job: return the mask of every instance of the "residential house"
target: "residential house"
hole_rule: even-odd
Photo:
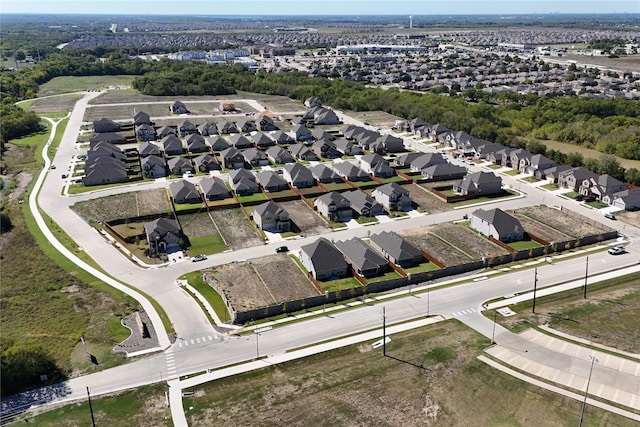
[[[318,111],[314,112],[313,120],[316,125],[332,125],[341,123],[341,122],[336,113],[332,110],[324,107],[320,107]]]
[[[170,111],[175,114],[188,114],[189,112],[185,105],[185,104],[180,101],[176,101],[170,105]]]
[[[194,173],[195,170],[190,160],[186,158],[182,157],[174,157],[167,160],[167,166],[171,174],[181,176],[187,173]]]
[[[408,241],[393,232],[385,232],[387,231],[371,236],[370,241],[371,246],[379,252],[388,260],[401,267],[409,267],[421,263],[423,259],[422,251]]]
[[[193,159],[196,169],[200,172],[207,173],[216,170],[221,170],[221,166],[216,158],[210,154],[201,154]]]
[[[135,114],[133,119],[134,123],[134,127],[137,126],[144,124],[153,125],[153,122],[151,122],[149,114],[145,112],[140,111]]]
[[[322,237],[307,245],[302,246],[300,250],[300,262],[316,280],[330,280],[346,276],[348,271],[348,266],[342,253],[335,246],[335,245],[325,238]]]
[[[291,163],[295,161],[293,158],[292,154],[288,151],[279,146],[273,146],[266,149],[265,153],[271,162],[275,164],[282,164]]]
[[[337,151],[345,155],[349,156],[362,155],[363,151],[361,147],[352,141],[344,139],[339,139],[334,142]]]
[[[187,120],[185,120],[178,124],[178,125],[177,129],[180,136],[184,137],[191,134],[197,133],[197,127],[191,122]]]
[[[209,151],[209,147],[205,143],[205,139],[202,135],[194,133],[195,134],[191,134],[185,138],[185,143],[186,141],[188,151],[191,153],[200,153]]]
[[[416,134],[417,134],[420,129],[430,126],[430,124],[420,118],[414,118],[408,122],[409,129],[407,130],[409,131],[415,135]]]
[[[111,132],[119,132],[121,127],[119,124],[112,120],[107,118],[103,118],[93,121],[94,132],[98,133]]]
[[[253,142],[245,136],[241,134],[234,134],[229,137],[230,142],[233,147],[240,150],[253,147]]]
[[[283,169],[283,176],[293,187],[298,188],[306,188],[311,187],[315,184],[314,178],[310,170],[306,167],[299,163],[294,163],[292,164],[286,164]]]
[[[370,144],[370,149],[378,153],[395,153],[405,151],[403,139],[389,134],[385,134],[378,137],[374,142]]]
[[[152,155],[159,156],[161,156],[161,152],[158,146],[155,144],[151,142],[147,141],[145,141],[137,147],[138,153],[139,151],[139,156],[142,158]]]
[[[275,145],[275,141],[274,141],[265,134],[261,132],[259,132],[252,135],[252,140],[253,140],[256,147],[263,150]]]
[[[394,159],[394,165],[398,167],[403,168],[410,167],[413,161],[425,154],[418,152],[408,152],[410,153],[405,153],[398,156]]]
[[[203,191],[203,194],[206,200],[210,201],[221,200],[231,197],[231,192],[220,178],[216,177],[207,177],[200,180],[200,185]]]
[[[335,142],[328,140],[318,140],[313,143],[311,148],[314,153],[319,157],[330,159],[340,158],[342,155],[336,148]]]
[[[361,276],[368,278],[383,274],[390,269],[388,261],[378,253],[369,245],[357,237],[348,240],[335,242],[335,246],[342,252],[347,262],[352,268],[356,272]]]
[[[222,164],[225,169],[241,169],[245,167],[245,159],[244,155],[240,151],[233,147],[229,147],[221,152],[220,156],[222,160]]]
[[[175,135],[176,133],[175,129],[173,127],[167,126],[163,126],[159,128],[158,128],[156,134],[157,132],[157,137],[161,139],[165,137],[170,134],[171,134]]]
[[[585,180],[593,179],[597,180],[598,176],[597,174],[583,167],[577,167],[558,173],[558,186],[561,188],[570,189],[578,193],[582,184]]]
[[[156,132],[154,127],[150,125],[146,124],[142,124],[135,127],[135,134],[137,141],[154,141],[156,138]]]
[[[336,163],[335,162],[334,167],[335,171],[342,177],[345,179],[353,182],[358,181],[366,181],[370,179],[369,174],[365,171],[348,161]]]
[[[364,192],[358,189],[341,193],[345,198],[349,200],[352,210],[360,216],[369,217],[383,214],[384,210],[383,206],[375,200],[375,199]]]
[[[197,126],[197,129],[200,134],[201,135],[206,137],[207,136],[213,136],[218,134],[217,128],[215,124],[213,123],[204,123],[202,124]]]
[[[291,154],[295,158],[305,161],[317,161],[318,159],[317,155],[311,150],[303,144],[297,144],[289,145],[288,149]]]
[[[505,243],[519,241],[523,239],[525,231],[518,219],[497,208],[487,210],[479,209],[471,213],[470,226],[482,234]]]
[[[627,190],[628,188],[624,183],[607,174],[603,174],[594,179],[594,177],[584,180],[581,185],[579,192],[586,196],[592,194],[596,196],[601,201],[606,194],[611,196],[617,193]]]
[[[101,157],[111,157],[120,160],[124,161],[126,159],[126,155],[122,151],[121,149],[116,146],[109,143],[103,142],[99,142],[95,143],[90,143],[90,147],[87,153],[87,157],[88,161],[94,160]]]
[[[158,218],[158,219],[145,223],[144,228],[147,241],[149,245],[149,256],[155,257],[162,253],[173,253],[181,250],[180,242],[183,236],[180,226],[177,220],[165,218]]]
[[[467,169],[462,166],[454,165],[447,163],[433,165],[425,168],[421,172],[422,178],[432,181],[438,181],[455,180],[463,178],[467,173]]]
[[[321,214],[331,221],[345,221],[350,220],[353,214],[349,200],[340,193],[333,191],[319,196],[314,201],[314,208]]]
[[[475,156],[481,159],[489,160],[487,156],[491,153],[501,150],[505,148],[503,145],[494,143],[486,143],[479,146],[475,149]],[[492,162],[495,163],[497,162]]]
[[[376,177],[381,178],[386,178],[391,177],[395,175],[395,170],[390,166],[388,161],[376,153],[362,156],[360,160],[360,164],[362,169],[367,172]]]
[[[221,121],[216,124],[218,132],[220,135],[225,134],[230,134],[239,133],[237,128],[235,124],[231,122],[227,121]]]
[[[240,120],[236,122],[236,127],[240,132],[244,133],[248,133],[253,132],[258,130],[254,121],[244,120]]]
[[[145,178],[161,178],[167,176],[167,168],[164,160],[161,156],[157,155],[148,155],[150,156],[141,157],[140,161],[141,165],[142,173]]]
[[[291,225],[291,221],[288,213],[282,206],[272,201],[268,201],[255,207],[252,212],[252,216],[258,227],[264,230],[278,232],[286,232],[290,231]]]
[[[271,192],[277,192],[285,190],[289,188],[287,182],[280,175],[273,171],[269,170],[265,170],[257,173],[256,175],[256,179],[258,183],[263,189],[264,191]]]
[[[305,126],[301,124],[294,126],[291,131],[294,136],[294,140],[301,142],[309,142],[313,141],[312,135],[310,130]]]
[[[617,208],[621,210],[633,211],[640,210],[640,189],[628,189],[611,195],[607,195],[603,197],[602,202]]]
[[[125,182],[129,180],[125,162],[112,157],[99,157],[92,160],[88,160],[86,161],[84,170],[85,174],[82,179],[85,186],[108,184],[121,182]]]
[[[174,182],[170,183],[169,187],[172,197],[173,203],[184,204],[195,204],[203,202],[201,196],[194,183],[184,180]]]
[[[295,143],[294,139],[290,136],[284,132],[280,130],[277,130],[270,135],[273,140],[278,144],[283,145]]]
[[[160,141],[163,147],[165,155],[170,156],[184,154],[185,150],[183,146],[183,142],[176,135],[170,134],[165,137]]]
[[[254,147],[255,148],[251,148],[241,151],[247,163],[255,167],[266,166],[270,164],[267,155],[262,151]]]
[[[275,125],[274,120],[270,117],[263,115],[262,114],[259,121],[258,126],[261,131],[272,131],[277,130],[277,126]]]
[[[509,154],[510,162],[509,166],[514,169],[525,170],[530,164],[530,160],[533,155],[524,149],[515,149]]]
[[[411,162],[410,165],[411,172],[420,172],[424,169],[431,166],[439,164],[446,164],[447,160],[439,153],[427,153],[420,155]]]
[[[321,107],[322,105],[322,101],[318,98],[314,96],[311,96],[304,101],[304,105],[309,108],[317,107]]]
[[[105,142],[111,144],[123,144],[128,142],[126,138],[122,135],[118,133],[108,132],[103,133],[98,133],[94,135],[90,138],[90,143]]]
[[[535,176],[536,172],[540,170],[545,170],[557,166],[555,162],[541,154],[535,154],[528,159],[524,158],[520,159],[519,168],[520,172]]]
[[[497,165],[503,165],[510,166],[510,154],[513,149],[508,147],[504,147],[500,149],[492,152],[487,153],[485,159],[488,161],[493,163]]]
[[[251,195],[260,191],[259,187],[256,181],[255,175],[254,175],[249,171],[245,169],[235,169],[229,172],[229,181],[234,192],[239,196]]]
[[[535,171],[534,176],[539,179],[543,179],[553,183],[557,183],[560,174],[573,168],[572,166],[568,165],[558,165],[547,169],[539,170],[541,169]]]
[[[502,179],[491,172],[480,171],[466,176],[460,181],[453,184],[453,189],[456,194],[462,195],[475,196],[477,197],[502,193]]]
[[[422,128],[427,130],[427,133],[426,133],[420,136],[422,136],[428,138],[435,142],[439,140],[441,136],[442,135],[451,131],[447,127],[441,124],[437,124],[433,125],[429,128],[426,127]]]
[[[317,141],[317,140],[321,140],[334,141],[336,138],[330,133],[327,130],[319,128],[316,128],[311,131],[313,139]]]
[[[209,145],[213,151],[220,152],[225,150],[229,148],[230,146],[226,140],[222,137],[217,135],[210,138],[208,140]]]
[[[331,168],[326,165],[321,163],[308,168],[317,182],[322,183],[334,183],[343,182],[339,175]]]
[[[372,197],[385,208],[390,211],[409,211],[412,207],[412,203],[409,192],[400,185],[394,182],[391,182],[378,187],[372,191]]]

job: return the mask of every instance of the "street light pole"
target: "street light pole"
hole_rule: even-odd
[[[495,344],[495,333],[497,316],[498,312],[496,311],[494,312],[493,325],[492,340],[492,344]]]
[[[260,334],[258,331],[254,331],[256,338],[256,359],[259,359],[259,338]]]
[[[587,255],[586,259],[586,263],[585,274],[583,290],[583,299],[586,299],[587,295],[587,286],[588,272],[588,268],[589,258]]]
[[[535,313],[536,298],[537,282],[537,268],[538,267],[534,268],[534,282],[533,297],[533,301],[532,312]]]
[[[385,308],[383,305],[383,312],[382,316],[383,322],[383,356],[386,356],[386,321]]]
[[[92,406],[90,395],[89,387],[87,385],[86,389],[87,391],[88,403],[89,407],[91,416],[92,426],[95,427],[95,422]]]
[[[585,391],[584,400],[583,400],[581,409],[579,422],[578,427],[582,427],[584,417],[584,413],[586,404],[591,377],[594,365],[594,363],[600,361],[594,356],[590,356],[588,357],[591,361],[591,365],[590,367],[588,379]]]

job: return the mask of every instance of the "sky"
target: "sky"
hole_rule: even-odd
[[[424,15],[517,14],[582,13],[640,13],[640,0],[601,0],[597,1],[569,0],[548,1],[544,0],[413,0],[246,0],[120,0],[0,0],[0,13],[81,14],[178,15]]]

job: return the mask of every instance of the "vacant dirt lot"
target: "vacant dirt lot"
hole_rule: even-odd
[[[207,212],[199,212],[201,213],[191,214],[179,215],[179,221],[185,235],[191,238],[217,235],[217,230],[211,218]]]
[[[417,204],[422,211],[430,213],[436,213],[451,210],[451,207],[441,199],[432,194],[419,185],[415,184],[409,184],[402,187],[409,191],[412,201]]]
[[[244,99],[254,99],[257,101],[267,109],[275,113],[282,113],[303,112],[307,110],[308,108],[304,106],[302,102],[284,96],[268,95],[262,94],[241,92],[238,96]]]
[[[463,226],[449,223],[434,226],[422,227],[397,232],[398,234],[411,242],[447,266],[461,264],[482,259],[482,257],[490,257],[509,253],[507,251],[474,233]]]
[[[532,235],[542,239],[548,242],[571,240],[572,236],[561,232],[529,217],[516,212],[515,215],[518,219],[526,232]]]
[[[49,97],[36,99],[27,109],[28,111],[40,114],[51,112],[71,112],[78,99],[82,97],[81,95],[73,94],[66,94],[64,95],[53,96]]]
[[[221,290],[237,311],[259,308],[292,300],[317,295],[318,292],[291,258],[286,255],[274,255],[245,262],[223,265],[205,273],[209,279],[215,281],[219,290]],[[281,280],[284,276],[288,280]]]
[[[634,226],[639,227],[640,227],[640,211],[631,212],[627,211],[628,212],[616,213],[616,217],[620,220],[628,223]]]
[[[244,215],[240,209],[222,209],[209,211],[213,219],[221,233],[227,245],[232,248],[236,249],[254,246],[262,244],[263,240],[259,236],[254,227],[249,224],[248,220]]]
[[[542,223],[546,225],[576,238],[580,238],[586,236],[600,233],[605,231],[609,231],[609,228],[598,222],[582,219],[546,206],[534,206],[516,210],[517,214],[526,216]]]
[[[300,200],[296,200],[292,201],[282,202],[280,204],[289,214],[291,219],[301,232],[307,235],[314,235],[326,233],[331,231],[324,220],[321,219],[310,207]]]
[[[164,189],[151,190],[119,194],[76,203],[70,208],[86,221],[94,221],[107,222],[119,219],[130,218],[149,215],[164,214],[169,213],[171,209],[166,193]]]
[[[401,118],[387,113],[383,111],[371,111],[361,112],[349,111],[345,111],[345,114],[357,120],[368,123],[373,126],[385,126],[390,127],[394,126],[396,120],[401,120]]]

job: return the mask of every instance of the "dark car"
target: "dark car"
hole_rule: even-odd
[[[604,216],[606,218],[612,220],[616,220],[616,218],[613,214],[609,213],[605,213]]]
[[[586,197],[582,194],[578,194],[575,198],[576,201],[581,201]]]
[[[587,195],[589,196],[585,196],[583,200],[586,202],[592,202],[598,199],[597,198],[597,197],[593,195]]]
[[[276,248],[276,253],[285,253],[289,251],[288,247],[286,246],[280,246]]]
[[[200,254],[193,257],[192,258],[192,262],[197,262],[206,260],[207,258],[204,254]]]

